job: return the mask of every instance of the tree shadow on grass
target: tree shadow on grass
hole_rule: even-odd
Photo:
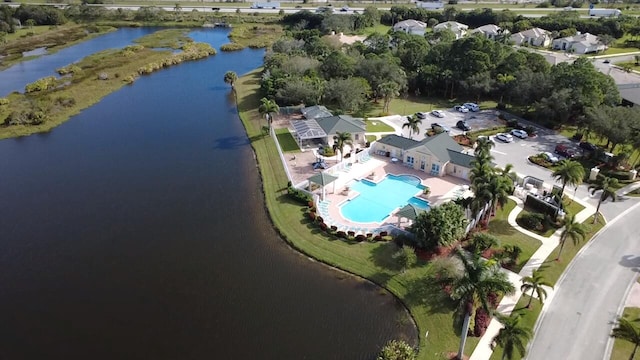
[[[489,230],[492,234],[497,235],[511,235],[515,233],[516,231],[508,222],[507,220],[502,220],[504,219],[499,220],[495,219],[490,222],[489,226]]]
[[[428,309],[429,313],[448,313],[455,309],[455,304],[444,290],[435,277],[435,276],[430,275],[424,278],[413,279],[405,283],[407,290],[407,294],[405,297],[407,303],[411,305],[424,306]]]
[[[397,252],[399,248],[395,243],[391,242],[387,242],[374,247],[369,258],[376,266],[382,268],[395,271],[399,271],[402,270],[395,260],[392,258],[393,254]]]

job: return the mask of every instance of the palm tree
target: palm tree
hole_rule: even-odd
[[[413,132],[414,133],[419,133],[419,127],[422,123],[422,119],[418,118],[418,117],[414,115],[412,116],[408,116],[406,117],[407,121],[403,124],[402,128],[408,128],[409,130],[409,137],[411,140]]]
[[[236,73],[232,71],[227,71],[224,75],[224,82],[228,84],[235,90],[235,82],[237,81],[238,77]]]
[[[485,185],[481,187],[480,195],[488,200],[488,202],[491,202],[491,211],[488,211],[487,214],[486,219],[490,219],[488,218],[497,211],[498,205],[501,207],[505,205],[508,200],[509,192],[508,193],[511,184],[502,177],[492,173]]]
[[[482,306],[487,312],[491,312],[489,301],[489,294],[505,295],[511,294],[515,291],[514,287],[508,279],[506,274],[500,270],[500,266],[494,261],[486,261],[476,253],[467,254],[459,247],[453,255],[462,262],[459,271],[454,271],[449,273],[441,272],[440,282],[451,287],[451,298],[458,302],[459,308],[464,313],[464,319],[462,328],[460,345],[457,358],[462,360],[465,345],[469,329],[470,320],[473,317],[478,306]]]
[[[598,215],[601,204],[609,198],[614,202],[617,200],[617,195],[614,189],[618,186],[618,180],[615,178],[604,177],[598,184],[589,186],[589,191],[590,189],[592,196],[597,191],[601,190],[602,192],[599,199],[594,217],[593,223],[595,224],[597,220]]]
[[[395,82],[391,81],[387,81],[380,84],[377,89],[378,95],[383,98],[383,112],[388,113],[389,111],[389,105],[392,98],[400,96],[400,86]]]
[[[560,163],[558,168],[551,174],[556,180],[562,183],[561,197],[564,195],[564,190],[567,184],[576,187],[581,184],[585,175],[584,167],[579,162],[570,160],[562,160]]]
[[[571,214],[566,218],[565,222],[564,229],[561,234],[559,242],[560,242],[560,248],[556,260],[560,260],[560,255],[562,251],[567,239],[571,238],[574,245],[578,245],[582,241],[585,239],[587,231],[586,227],[581,223],[577,222],[575,219],[575,214]]]
[[[489,156],[491,148],[495,147],[495,143],[488,137],[484,136],[485,137],[479,137],[476,141],[476,147],[473,153],[477,156],[481,154],[485,154]]]
[[[502,360],[509,360],[513,359],[514,351],[516,349],[522,358],[526,351],[526,346],[532,335],[531,330],[520,324],[520,314],[516,314],[509,316],[498,315],[497,318],[504,326],[493,339],[494,342],[503,349]]]
[[[630,342],[635,346],[628,360],[633,360],[635,356],[637,350],[640,345],[640,329],[635,323],[639,322],[640,319],[636,319],[631,321],[625,318],[618,318],[618,324],[613,330],[611,336],[615,338]]]
[[[531,276],[526,276],[521,279],[522,283],[521,287],[521,291],[524,293],[531,291],[530,299],[526,307],[530,308],[533,298],[534,293],[537,294],[539,300],[542,305],[546,296],[547,298],[547,293],[543,286],[547,286],[553,289],[553,285],[546,280],[545,280],[541,270],[539,269],[533,270],[533,271]]]
[[[339,150],[341,155],[341,157],[340,161],[344,160],[343,159],[343,149],[345,145],[352,145],[351,134],[348,132],[336,132],[336,135],[333,137],[334,141],[334,148]]]
[[[272,113],[276,113],[280,111],[280,109],[276,102],[267,98],[263,98],[259,101],[261,101],[261,105],[259,106],[258,110],[261,115],[265,116],[267,123],[269,129],[271,127],[272,117]]]

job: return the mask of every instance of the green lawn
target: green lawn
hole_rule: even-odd
[[[260,98],[259,87],[260,71],[256,70],[240,78],[236,86],[240,116],[246,129],[260,166],[266,205],[274,225],[278,228],[283,239],[296,249],[326,264],[338,267],[346,271],[371,280],[393,293],[409,310],[418,327],[419,341],[419,359],[441,360],[445,353],[456,351],[459,342],[458,327],[453,326],[453,306],[441,289],[431,290],[425,286],[425,280],[429,274],[431,264],[422,263],[404,272],[400,271],[391,257],[393,244],[387,243],[354,243],[342,241],[322,233],[302,215],[305,208],[286,195],[287,179],[273,139],[261,134],[261,118],[257,110]],[[468,343],[468,349],[472,349],[479,339],[473,337]],[[424,334],[429,330],[429,337],[425,339]]]
[[[529,329],[533,332],[534,327],[542,308],[542,304],[536,299],[533,300],[529,309],[526,308],[530,298],[531,297],[527,295],[523,295],[519,300],[514,309],[513,314],[520,314],[521,318],[520,323],[525,327]],[[490,358],[492,360],[502,360],[502,348],[497,347]],[[512,359],[513,360],[518,360],[522,358],[516,350]]]
[[[632,352],[634,346],[629,342],[617,339],[615,339],[610,359],[613,360],[627,360]],[[640,318],[640,308],[634,308],[628,307],[624,309],[623,316],[629,319],[635,319]],[[635,359],[640,358],[640,355],[636,354]]]
[[[522,253],[516,265],[512,270],[516,272],[519,272],[536,250],[540,247],[541,243],[539,240],[530,237],[513,228],[507,221],[508,214],[515,208],[516,204],[513,200],[509,200],[507,204],[503,208],[498,210],[496,215],[489,223],[488,233],[497,237],[500,241],[500,246],[507,245],[517,245],[522,249]]]
[[[613,44],[611,44],[607,50],[602,53],[602,55],[613,55],[623,53],[633,52],[640,51],[640,49],[632,47],[625,47],[625,41],[631,40],[631,34],[625,34],[622,38],[615,40]]]
[[[366,141],[370,143],[371,143],[377,140],[377,139],[376,135],[365,135]]]
[[[389,125],[381,121],[373,120],[366,120],[366,132],[368,133],[379,132],[391,132],[395,131],[395,129]]]
[[[281,147],[283,152],[287,153],[288,152],[299,152],[300,149],[297,143],[287,128],[282,128],[280,129],[276,129],[275,132],[279,143]]]
[[[575,215],[579,213],[586,208],[577,202],[575,201],[574,201],[565,195],[563,198],[564,211],[570,214]],[[566,194],[566,189],[565,192]]]
[[[544,269],[543,271],[545,279],[554,285],[581,248],[588,243],[588,241],[604,226],[601,216],[599,222],[593,225],[593,216],[590,216],[584,223],[589,229],[584,241],[580,242],[576,247],[570,239],[568,239],[562,251],[560,260],[555,260],[558,256],[559,246],[554,250],[544,262]]]
[[[447,109],[464,102],[473,101],[472,99],[444,99],[440,97],[407,96],[392,99],[390,103],[389,110],[389,114],[410,115],[419,112],[428,112],[435,109]],[[496,107],[497,103],[494,101],[481,101],[479,104],[482,109],[492,109]],[[382,111],[382,102],[374,105],[372,112],[377,115],[385,115]]]

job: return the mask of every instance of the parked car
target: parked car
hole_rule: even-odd
[[[431,110],[431,115],[432,115],[439,118],[443,118],[445,115],[443,111],[439,110],[433,110],[432,112]]]
[[[465,108],[467,107],[460,105],[458,105],[454,107],[455,110],[460,112],[463,113],[468,113],[469,111],[469,109]]]
[[[503,142],[509,143],[513,141],[513,137],[509,134],[505,133],[498,133],[494,138]]]
[[[341,8],[340,11],[341,12],[347,12],[351,9],[347,6],[345,6]]]
[[[461,120],[456,123],[456,127],[464,131],[470,131],[471,129],[467,123],[465,121]]]
[[[219,11],[222,9],[219,7],[212,7],[212,11]]]
[[[579,145],[579,147],[586,151],[593,151],[597,150],[597,146],[589,142],[581,142]]]
[[[559,160],[556,156],[549,152],[543,152],[542,154],[549,162],[553,163],[557,163]]]
[[[426,119],[427,117],[427,113],[425,112],[418,112],[414,115],[418,118],[421,119]]]
[[[610,63],[610,59],[605,59],[604,62],[605,64],[609,64]]]
[[[476,112],[480,110],[480,106],[474,103],[465,103],[461,106],[463,106],[469,110],[473,112]]]
[[[562,144],[558,144],[555,148],[554,152],[564,157],[569,158],[574,158],[576,155],[575,151],[567,146]]]
[[[449,128],[439,123],[432,123],[431,126],[434,131],[439,127],[440,128],[445,132],[449,132],[450,130]]]
[[[528,138],[528,134],[526,131],[518,129],[514,129],[510,131],[511,135],[515,136],[521,139],[525,139]]]

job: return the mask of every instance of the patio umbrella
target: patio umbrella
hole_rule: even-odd
[[[334,193],[335,191],[335,180],[339,179],[337,177],[329,174],[325,172],[322,172],[315,174],[309,178],[308,177],[309,185],[309,190],[311,190],[310,187],[311,187],[311,183],[315,183],[320,185],[322,188],[322,199],[324,202],[325,196],[325,186],[331,183],[334,183]]]

